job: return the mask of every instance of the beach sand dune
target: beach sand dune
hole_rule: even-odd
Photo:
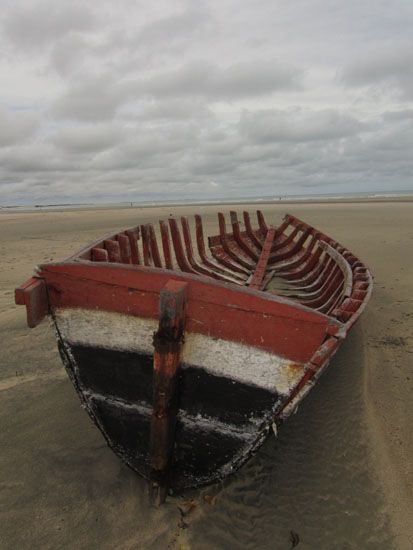
[[[318,384],[293,417],[279,431],[279,438],[271,437],[249,463],[224,483],[170,499],[160,510],[148,506],[146,483],[129,470],[107,447],[103,439],[83,410],[58,358],[52,327],[47,320],[31,331],[25,326],[25,308],[14,306],[14,289],[32,274],[35,264],[64,257],[105,233],[170,216],[170,207],[0,214],[0,328],[1,332],[0,363],[1,466],[0,471],[0,548],[60,548],[157,549],[182,547],[195,549],[288,548],[298,540],[300,549],[358,548],[365,549],[413,548],[413,297],[413,202],[260,205],[272,223],[279,223],[286,210],[342,242],[371,268],[375,278],[373,297],[367,309]],[[216,225],[217,206],[173,207],[174,215],[187,215],[199,210],[209,227]]]

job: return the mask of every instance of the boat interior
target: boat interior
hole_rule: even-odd
[[[249,212],[244,212],[241,220],[235,211],[231,211],[228,220],[223,213],[218,213],[219,233],[205,238],[202,217],[196,213],[193,220],[183,217],[178,220],[172,217],[159,222],[159,230],[151,224],[140,225],[113,235],[91,245],[68,260],[119,263],[177,271],[209,277],[229,283],[275,294],[313,309],[349,325],[353,324],[363,310],[371,292],[372,278],[368,269],[356,256],[336,241],[294,216],[287,214],[278,228],[268,225],[261,211],[257,211],[254,227]]]

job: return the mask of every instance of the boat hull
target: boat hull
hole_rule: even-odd
[[[174,491],[206,484],[222,479],[240,467],[265,439],[274,420],[275,411],[300,379],[301,369],[291,369],[291,363],[266,352],[246,346],[194,334],[186,334],[179,378],[178,408],[173,459],[169,474],[169,488]],[[105,438],[109,445],[127,465],[147,479],[151,476],[150,438],[151,418],[153,407],[153,355],[150,351],[150,341],[156,329],[156,322],[147,319],[127,318],[116,313],[106,313],[77,309],[55,310],[53,315],[61,358],[86,410]]]
[[[253,229],[248,212],[243,213],[244,227],[235,212],[230,212],[230,231],[223,214],[218,215],[219,234],[209,236],[206,246],[200,215],[194,217],[195,237],[186,218],[181,218],[181,229],[174,218],[159,222],[160,240],[152,224],[141,225],[97,241],[62,262],[44,264],[38,268],[35,276],[16,289],[16,303],[26,305],[28,326],[35,327],[49,312],[55,325],[59,349],[64,364],[85,408],[113,450],[134,470],[149,480],[158,491],[159,503],[163,500],[167,490],[176,491],[217,481],[235,471],[262,443],[272,427],[286,419],[310,390],[366,306],[372,291],[371,273],[356,256],[331,238],[293,216],[287,215],[277,229],[267,225],[261,212],[257,212],[258,228]]]

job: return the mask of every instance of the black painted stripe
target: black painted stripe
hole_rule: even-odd
[[[205,424],[179,416],[176,427],[174,456],[170,476],[170,486],[176,489],[192,487],[225,477],[243,462],[259,440],[266,436],[263,432],[250,433],[245,437],[237,431],[215,429],[212,422],[206,429]],[[149,447],[150,415],[147,409],[127,405],[121,402],[90,395],[87,400],[112,448],[133,469],[145,477],[149,476],[150,469],[149,460]]]
[[[235,381],[231,379],[210,374],[200,367],[188,365],[180,371],[179,394],[179,407],[194,417],[198,414],[208,417],[215,417],[222,421],[237,425],[260,421],[268,418],[279,401],[279,396],[265,389]],[[82,390],[126,400],[131,403],[152,403],[152,385],[153,359],[151,355],[94,347],[76,345],[70,348],[77,366],[77,374]]]

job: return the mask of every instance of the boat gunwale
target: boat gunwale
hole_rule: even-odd
[[[159,268],[151,266],[117,263],[108,261],[97,262],[80,258],[75,258],[56,262],[49,262],[44,264],[40,264],[36,269],[36,277],[44,279],[42,272],[54,267],[63,268],[66,266],[76,267],[81,265],[99,271],[102,267],[110,269],[125,271],[136,271],[151,274],[161,274],[173,279],[173,277],[191,281],[192,280],[203,283],[208,286],[221,288],[236,293],[244,294],[259,298],[265,301],[278,303],[309,314],[323,321],[327,321],[328,325],[335,327],[340,331],[346,324],[332,316],[323,313],[305,305],[280,295],[262,290],[258,290],[250,287],[237,285],[233,283],[215,279],[211,277],[193,273],[189,273],[179,270],[172,270],[164,268]],[[106,283],[117,287],[117,283]],[[290,317],[286,315],[278,315],[281,317]]]
[[[364,310],[371,296],[373,281],[372,275],[368,267],[357,258],[357,260],[366,271],[367,281],[366,293],[356,311],[345,311],[350,315],[348,319],[342,321],[333,314],[334,310],[342,307],[345,300],[350,298],[347,294],[343,295],[341,304],[328,313],[323,313],[311,307],[292,299],[287,296],[269,292],[264,289],[252,289],[248,286],[239,284],[235,282],[216,279],[211,275],[207,275],[187,272],[180,269],[175,269],[137,264],[120,263],[111,261],[101,261],[97,262],[81,256],[92,253],[92,249],[103,245],[105,241],[114,240],[121,234],[126,235],[130,232],[136,232],[140,230],[141,225],[136,226],[105,235],[83,247],[73,254],[58,262],[42,264],[42,267],[49,265],[77,263],[98,265],[125,268],[132,268],[143,271],[168,272],[171,276],[188,277],[204,281],[211,285],[219,283],[231,288],[254,293],[258,292],[260,296],[265,295],[267,299],[272,299],[280,303],[290,305],[298,310],[311,311],[336,322],[347,332],[353,325]],[[294,228],[300,227],[317,235],[317,242],[325,249],[331,247],[335,255],[339,255],[352,273],[352,266],[343,254],[350,254],[356,258],[354,254],[338,242],[314,227],[291,214],[285,213],[281,223],[275,228],[277,233],[287,224]],[[339,261],[332,258],[335,263],[343,271]],[[254,234],[261,231],[261,224],[259,229],[254,230]],[[225,234],[229,237],[234,237],[232,232]],[[354,279],[350,291],[353,289]],[[324,247],[323,243],[329,246]],[[208,235],[209,240],[212,237]]]

